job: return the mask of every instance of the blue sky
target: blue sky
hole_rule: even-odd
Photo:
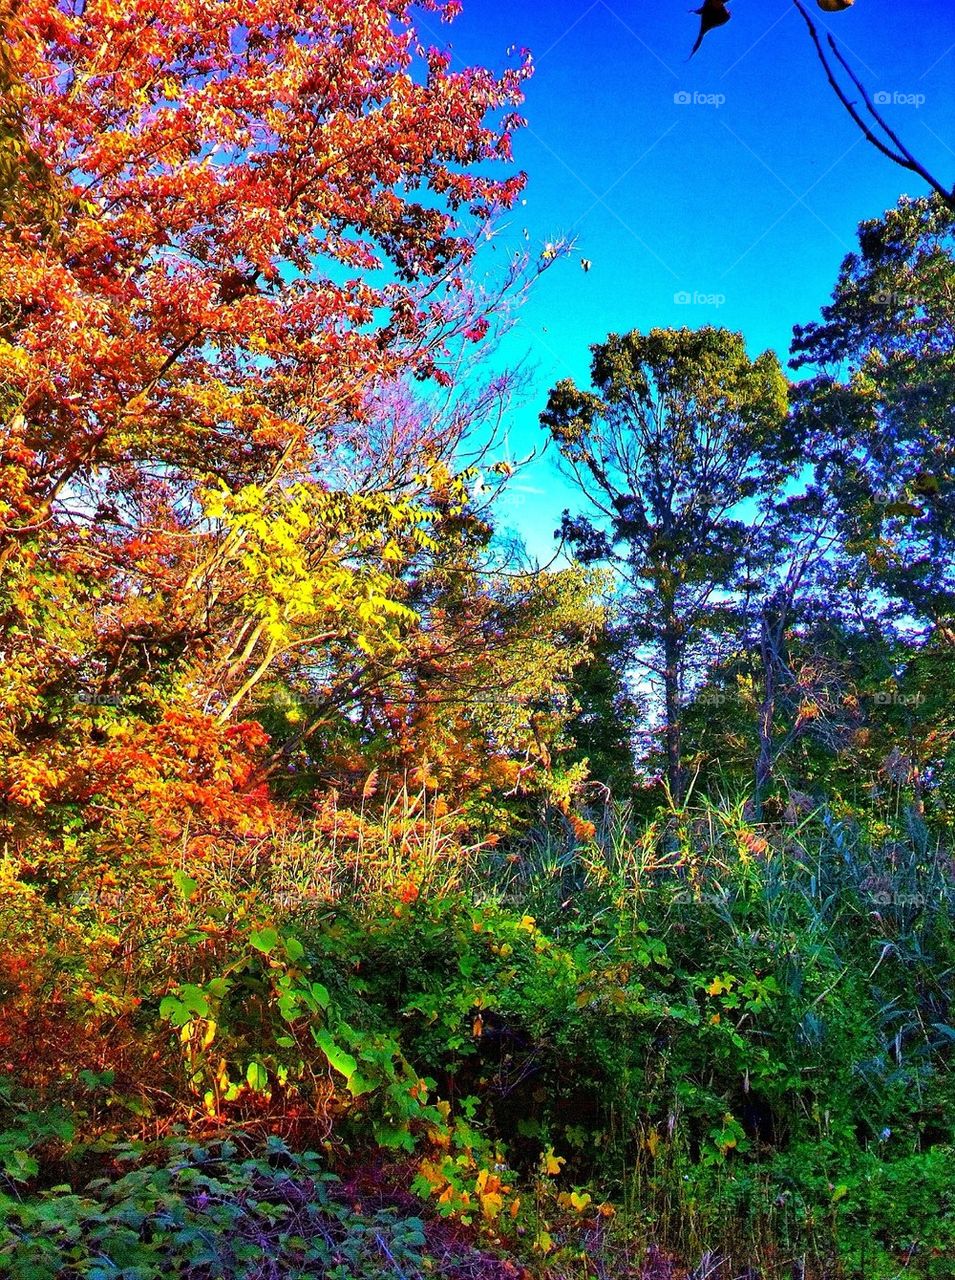
[[[789,0],[729,0],[733,21],[709,35],[696,57],[688,61],[698,24],[690,0],[468,0],[454,25],[432,28],[436,43],[450,43],[459,62],[502,66],[509,46],[529,47],[537,64],[524,111],[530,125],[517,140],[517,161],[530,175],[525,204],[511,216],[507,238],[536,247],[564,235],[576,235],[580,251],[548,272],[539,283],[496,359],[525,362],[531,373],[530,398],[511,415],[511,449],[519,457],[544,442],[536,420],[550,385],[563,375],[586,379],[590,344],[614,330],[716,323],[744,331],[751,353],[771,346],[785,357],[793,324],[808,322],[828,298],[842,257],[853,249],[856,224],[893,206],[900,194],[923,195],[923,182],[891,164],[864,141],[828,88],[802,21]],[[884,110],[912,151],[945,182],[955,184],[955,6],[951,0],[860,0],[845,13],[825,15],[811,2],[813,17],[834,33],[870,91],[892,99]],[[546,455],[521,472],[498,517],[542,557],[550,556],[562,508],[577,501]],[[583,255],[594,263],[586,275],[578,263]]]

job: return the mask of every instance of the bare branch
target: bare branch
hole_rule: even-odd
[[[828,44],[832,54],[861,96],[865,111],[888,141],[878,136],[857,104],[851,99],[838,78],[815,25],[801,0],[792,0],[803,17],[830,85],[841,103],[868,142],[895,164],[918,175],[934,190],[949,207],[955,209],[955,188],[947,188],[911,152],[877,109],[865,87],[840,50],[831,34],[828,37]]]

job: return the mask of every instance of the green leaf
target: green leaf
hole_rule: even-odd
[[[401,1127],[383,1124],[374,1124],[375,1141],[382,1147],[392,1150],[400,1149],[413,1150],[414,1144],[413,1137],[407,1129]]]
[[[323,1029],[313,1029],[313,1037],[317,1045],[322,1051],[331,1066],[348,1080],[356,1073],[358,1064],[356,1060],[352,1055],[335,1043],[329,1033]]]
[[[327,1009],[330,1003],[330,995],[326,987],[322,983],[315,982],[310,985],[310,991],[313,998],[320,1008]]]
[[[352,1097],[356,1098],[373,1091],[377,1086],[375,1082],[362,1075],[360,1072],[356,1071],[348,1078],[347,1085],[349,1091]]]
[[[37,1159],[21,1148],[3,1153],[2,1166],[6,1174],[15,1181],[26,1181],[38,1173],[39,1167]]]
[[[284,938],[284,946],[286,954],[289,960],[294,963],[302,959],[305,954],[305,949],[299,940],[293,937]]]
[[[173,882],[182,898],[187,901],[191,899],[197,891],[198,887],[198,882],[184,872],[178,870],[173,872],[172,877]]]
[[[268,1086],[268,1077],[267,1072],[263,1064],[254,1059],[248,1066],[246,1074],[246,1079],[251,1089],[255,1092],[264,1092]]]
[[[195,1015],[205,1018],[209,1016],[210,1008],[208,998],[202,989],[192,984],[184,984],[180,989],[180,998],[185,1008]]]
[[[113,1084],[115,1077],[115,1073],[110,1070],[98,1073],[83,1069],[78,1074],[78,1079],[83,1083],[85,1087],[91,1090],[109,1086]]]
[[[279,998],[277,1005],[280,1015],[285,1021],[290,1022],[294,1021],[299,1015],[299,1003],[295,993],[286,993]]]
[[[249,940],[252,947],[266,955],[270,954],[279,943],[279,936],[274,927],[268,926],[260,930],[252,931]]]

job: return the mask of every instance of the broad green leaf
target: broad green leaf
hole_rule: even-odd
[[[324,1029],[313,1029],[313,1037],[317,1045],[325,1055],[330,1065],[337,1071],[350,1080],[357,1070],[357,1061],[352,1055],[335,1043],[330,1034]]]
[[[256,1092],[263,1092],[267,1089],[268,1083],[268,1076],[265,1067],[258,1060],[254,1060],[248,1064],[246,1075],[246,1079],[251,1089]]]
[[[268,926],[260,930],[252,931],[249,940],[252,947],[266,955],[270,954],[279,943],[279,936],[274,927]]]
[[[195,894],[198,888],[198,882],[183,871],[178,870],[173,872],[172,877],[174,883],[181,896],[187,901],[191,899]]]

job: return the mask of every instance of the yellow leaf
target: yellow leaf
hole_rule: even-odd
[[[536,1250],[542,1253],[549,1253],[553,1248],[553,1240],[549,1233],[545,1230],[541,1230],[536,1237],[534,1246]]]
[[[489,1219],[492,1219],[499,1215],[503,1206],[503,1196],[498,1192],[489,1192],[480,1196],[480,1203],[483,1216]]]
[[[706,989],[711,996],[716,996],[731,991],[735,981],[733,977],[727,976],[722,978],[716,977]]]

